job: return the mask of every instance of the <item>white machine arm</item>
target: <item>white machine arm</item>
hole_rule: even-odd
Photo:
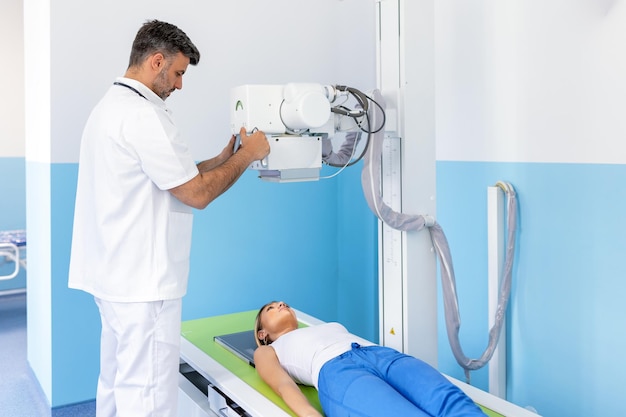
[[[268,181],[283,182],[318,180],[323,162],[336,167],[338,155],[333,153],[330,138],[339,132],[355,132],[360,131],[371,133],[367,112],[371,98],[355,88],[337,85],[325,85],[313,83],[288,83],[283,85],[244,85],[236,87],[231,91],[231,130],[236,135],[243,126],[249,132],[260,130],[264,132],[270,141],[270,154],[262,160],[254,162],[250,168],[258,170],[261,178]],[[347,152],[343,148],[339,155],[348,155],[343,165],[347,166],[356,153],[357,140],[352,135],[350,139],[353,149]],[[352,109],[345,106],[351,98],[357,101]]]
[[[343,116],[358,117],[364,116],[367,109],[367,100],[364,94],[353,88],[342,86],[325,85],[313,83],[288,83],[284,85],[244,85],[234,88],[231,92],[231,126],[233,133],[237,134],[242,126],[251,131],[256,128],[269,135],[300,134],[310,131],[318,133],[332,133],[336,130],[330,113],[335,113]],[[360,100],[363,108],[356,110],[345,109],[339,99],[347,99],[350,94],[355,94]]]

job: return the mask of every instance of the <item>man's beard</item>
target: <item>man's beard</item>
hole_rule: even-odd
[[[163,69],[153,83],[152,89],[162,100],[166,100],[174,89],[167,87],[167,73],[169,66],[168,66],[163,68]]]

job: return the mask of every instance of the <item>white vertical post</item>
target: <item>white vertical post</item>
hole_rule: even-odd
[[[401,194],[399,211],[409,214],[420,214],[435,217],[436,207],[434,101],[434,0],[376,0],[378,24],[377,61],[378,87],[386,101],[387,113],[386,131],[389,137],[399,137],[401,154],[396,166],[392,167],[395,181],[399,181],[398,196]],[[393,236],[383,241],[379,252],[383,257],[381,263],[385,266],[379,291],[384,292],[381,302],[381,342],[392,345],[437,367],[437,277],[436,258],[428,230],[401,232],[400,242]]]
[[[504,193],[498,186],[488,187],[488,298],[489,330],[495,323],[495,318],[498,301],[499,291],[505,252],[504,219]],[[488,367],[489,383],[489,393],[506,400],[506,320],[503,321],[499,341]]]
[[[376,2],[377,27],[377,68],[378,88],[385,99],[387,119],[385,126],[386,135],[382,150],[381,171],[382,200],[395,211],[402,211],[401,140],[397,135],[399,131],[397,117],[400,81],[399,34],[399,15],[398,0]],[[404,341],[403,276],[403,240],[402,233],[379,221],[379,343],[402,352],[405,351]]]
[[[434,38],[435,0],[400,0],[400,64],[399,135],[402,139],[402,209],[403,213],[426,215],[436,218],[436,171],[435,134],[435,67]],[[404,232],[404,318],[405,352],[420,358],[434,367],[438,366],[437,279],[436,257],[429,231],[425,229],[418,232]]]

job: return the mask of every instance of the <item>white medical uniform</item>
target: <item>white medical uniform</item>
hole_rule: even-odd
[[[83,133],[80,155],[69,278],[69,287],[86,291],[95,297],[102,318],[101,365],[97,402],[98,416],[174,416],[176,407],[181,301],[187,287],[193,211],[173,196],[168,190],[186,182],[198,175],[198,169],[163,100],[143,84],[132,79],[118,78],[118,82],[126,85],[113,85],[92,111]],[[170,386],[162,392],[162,379]]]

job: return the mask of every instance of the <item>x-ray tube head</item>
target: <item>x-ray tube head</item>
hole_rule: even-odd
[[[231,89],[231,130],[236,134],[243,125],[249,132],[256,128],[268,134],[300,133],[307,130],[319,128],[327,124],[331,118],[331,110],[327,87],[320,84],[310,83],[290,83],[283,85],[244,85]]]
[[[291,83],[284,86],[284,99],[280,111],[281,119],[288,130],[294,132],[298,132],[304,130],[318,128],[327,123],[331,115],[329,98],[326,95],[326,90],[321,84],[299,84]]]
[[[256,128],[267,134],[281,134],[285,132],[285,127],[280,118],[280,106],[283,99],[282,94],[282,86],[274,85],[242,85],[231,90],[231,129],[234,134],[239,133],[240,128],[243,127],[249,132]]]
[[[338,85],[326,85],[314,83],[288,83],[283,85],[259,84],[242,85],[231,89],[231,131],[237,136],[243,126],[249,133],[257,129],[265,133],[269,141],[270,151],[268,156],[251,164],[249,168],[259,170],[259,177],[268,181],[284,182],[299,181],[314,181],[318,179],[323,164],[343,169],[359,161],[368,147],[369,135],[383,129],[384,121],[378,126],[370,126],[367,111],[371,98],[355,88]],[[331,140],[335,133],[364,132],[368,135],[360,156],[355,153],[361,134],[347,135],[338,152],[334,152]],[[352,109],[348,107],[348,100],[354,100],[356,107]],[[236,143],[235,150],[240,146]]]

